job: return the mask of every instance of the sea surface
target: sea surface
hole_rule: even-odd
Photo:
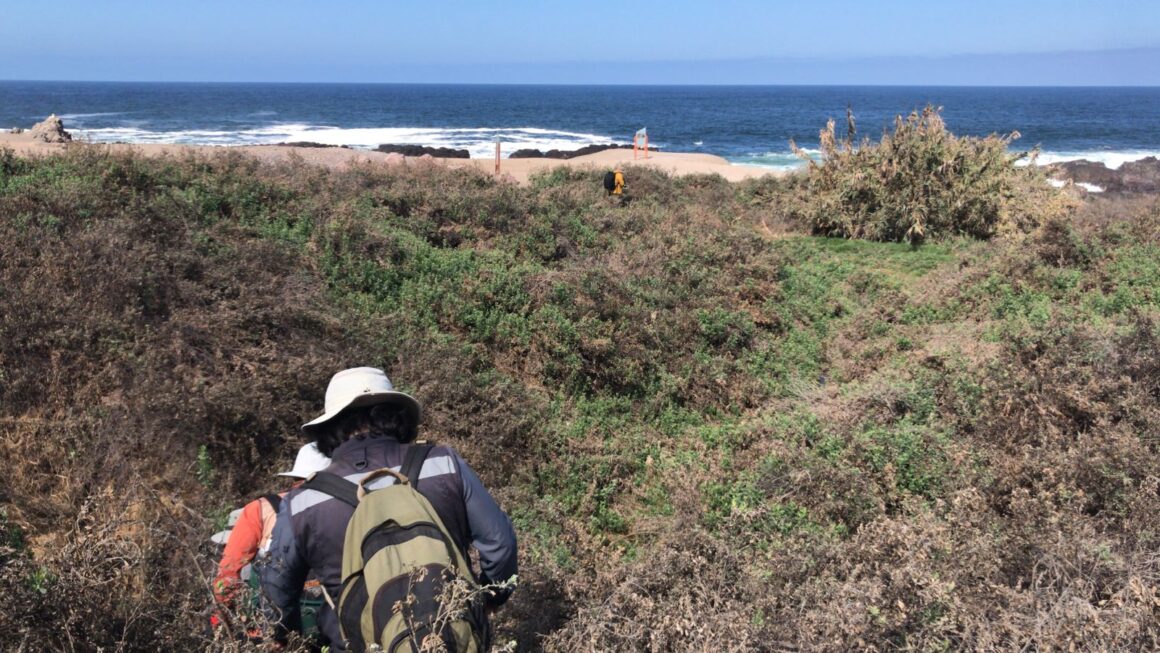
[[[833,117],[844,134],[847,105],[855,112],[858,135],[877,139],[896,117],[929,104],[940,106],[949,129],[959,135],[1022,134],[1011,149],[1040,148],[1040,163],[1085,158],[1117,167],[1124,162],[1160,154],[1160,88],[1025,87],[698,86],[567,86],[231,83],[137,83],[0,81],[0,128],[28,127],[54,112],[75,136],[97,142],[170,143],[225,145],[306,141],[371,149],[380,144],[414,144],[468,149],[473,157],[492,157],[497,138],[505,155],[520,148],[575,149],[590,144],[631,143],[634,132],[646,127],[652,144],[665,151],[711,153],[739,163],[786,169],[802,164],[788,146],[791,139],[807,151],[817,151],[819,130]]]

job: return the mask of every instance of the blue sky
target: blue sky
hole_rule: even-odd
[[[510,0],[502,3],[459,0],[312,0],[185,0],[55,0],[51,3],[8,1],[0,21],[0,79],[203,81],[262,81],[554,83],[1081,84],[1160,84],[1160,1],[1150,0],[889,0],[871,1],[651,0],[625,3]]]

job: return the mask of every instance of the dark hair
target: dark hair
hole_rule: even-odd
[[[349,440],[382,437],[387,437],[403,442],[413,441],[417,436],[417,424],[410,412],[388,402],[371,406],[354,408],[344,411],[319,430],[316,441],[319,451],[330,458],[337,447]]]

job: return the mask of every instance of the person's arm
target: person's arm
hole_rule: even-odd
[[[309,570],[309,566],[304,557],[294,534],[290,510],[290,497],[286,496],[281,503],[270,545],[268,559],[256,566],[259,573],[263,595],[266,601],[276,612],[272,617],[277,624],[273,638],[277,642],[286,642],[290,632],[301,632],[300,599]]]
[[[465,461],[455,453],[455,460],[462,482],[468,522],[472,544],[479,554],[485,584],[506,582],[518,573],[517,555],[518,551],[516,536],[510,520],[483,485],[480,479]],[[512,588],[494,591],[494,598],[488,602],[495,606],[502,605],[511,594]]]
[[[262,533],[262,498],[249,502],[243,509],[231,532],[223,553],[213,585],[214,596],[221,603],[229,605],[242,583],[241,578],[241,571],[246,565],[251,563],[258,549]]]

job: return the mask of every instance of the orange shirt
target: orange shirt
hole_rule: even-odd
[[[269,543],[276,520],[277,515],[269,501],[264,496],[247,503],[229,535],[213,586],[214,594],[218,601],[228,604],[242,583],[241,572],[244,567],[252,562],[260,549]]]

